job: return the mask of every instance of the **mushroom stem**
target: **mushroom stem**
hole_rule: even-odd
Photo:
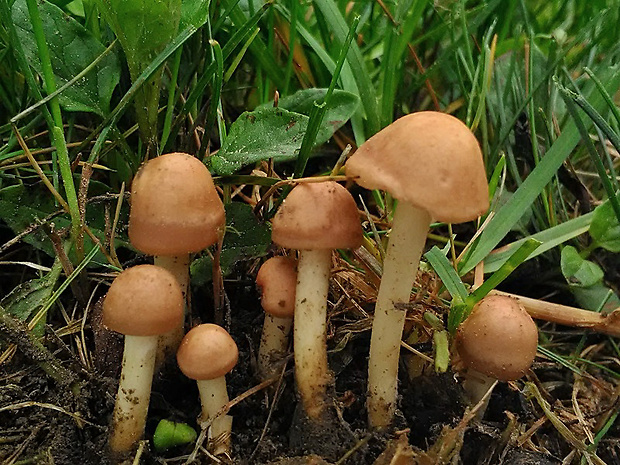
[[[154,256],[154,264],[169,271],[169,272],[173,274],[179,283],[184,299],[187,299],[187,293],[189,282],[189,254],[179,254],[181,255],[166,256],[158,255]]]
[[[189,284],[189,254],[182,254],[170,256],[154,256],[154,264],[169,271],[177,280],[180,286],[183,296],[184,302],[187,303],[187,295]],[[176,352],[185,333],[184,319],[182,319],[181,324],[171,331],[160,336],[156,362],[156,366],[160,367],[168,356]],[[187,306],[185,305],[185,314],[187,310]]]
[[[327,396],[326,391],[331,378],[328,368],[326,342],[326,306],[328,293],[331,264],[331,249],[319,249],[315,250],[301,250],[298,265],[298,273],[295,304],[294,347],[295,369],[296,382],[301,396],[304,409],[310,419],[318,420],[326,405]]]
[[[209,380],[197,380],[202,409],[202,422],[216,415],[229,401],[229,397],[227,392],[225,375],[217,378]],[[230,452],[230,436],[232,428],[232,416],[226,415],[222,415],[212,421],[210,428],[210,437],[217,442],[214,450],[215,456]]]
[[[126,335],[122,367],[112,426],[112,431],[109,444],[112,452],[128,452],[143,434],[148,410],[155,359],[158,341],[158,336],[134,336]]]
[[[266,379],[272,377],[278,372],[277,363],[287,353],[289,341],[288,338],[292,327],[293,319],[285,317],[279,317],[266,313],[263,328],[258,355],[258,368],[261,378]]]
[[[492,389],[497,382],[497,379],[490,377],[471,368],[467,370],[463,383],[463,387],[468,397],[472,407],[478,404],[484,398],[488,391]],[[488,406],[490,395],[488,395],[476,413],[476,419],[482,419]]]
[[[396,303],[408,303],[431,221],[430,213],[407,202],[400,201],[394,214],[393,225],[389,237],[389,242],[383,266],[382,278],[377,298],[371,336],[368,388],[368,412],[370,426],[377,428],[388,426],[391,422],[396,408],[396,401],[400,344],[407,311],[395,308]]]

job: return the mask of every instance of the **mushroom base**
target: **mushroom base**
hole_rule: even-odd
[[[487,409],[491,392],[498,380],[472,369],[467,369],[463,383],[463,387],[472,406],[475,406],[482,401],[482,403],[478,409],[476,416],[477,419],[482,419]]]
[[[122,368],[109,442],[110,449],[114,452],[121,453],[130,451],[143,434],[146,420],[150,397],[154,365],[158,342],[158,336],[126,336]]]

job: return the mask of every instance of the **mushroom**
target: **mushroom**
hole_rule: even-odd
[[[154,263],[172,272],[179,281],[183,294],[186,295],[189,281],[189,253],[200,251],[217,242],[222,235],[225,227],[225,211],[208,170],[202,162],[193,156],[183,153],[170,153],[150,160],[142,166],[133,180],[131,196],[131,205],[128,234],[132,245],[144,253],[154,255]],[[166,351],[175,351],[184,333],[183,320],[178,327],[165,337],[162,344]]]
[[[272,240],[280,246],[299,250],[298,273],[295,302],[294,349],[296,383],[305,412],[312,421],[319,422],[326,406],[327,387],[332,381],[332,376],[328,369],[326,339],[327,300],[333,248],[358,248],[362,241],[362,233],[357,207],[351,195],[343,186],[331,181],[330,182],[298,184],[289,194],[273,219]]]
[[[177,352],[177,361],[180,369],[187,377],[197,381],[202,407],[202,421],[213,418],[210,431],[210,437],[216,441],[215,454],[228,454],[230,450],[230,435],[232,428],[232,417],[227,415],[214,418],[215,416],[229,401],[226,385],[225,375],[233,369],[238,359],[238,349],[234,341],[225,329],[215,324],[202,324],[191,329],[184,337]]]
[[[261,290],[261,305],[265,312],[265,318],[258,355],[258,371],[261,378],[266,379],[274,376],[277,371],[277,363],[287,353],[290,331],[292,326],[295,306],[295,289],[297,280],[296,263],[293,259],[281,256],[268,259],[260,268],[256,278],[256,284]]]
[[[465,376],[464,387],[472,404],[477,404],[497,380],[502,381],[516,380],[522,377],[533,363],[536,354],[538,339],[537,327],[531,317],[515,298],[497,295],[492,295],[486,297],[476,304],[468,318],[460,325],[456,338],[456,347],[461,360],[467,368]],[[478,410],[478,418],[483,417],[486,403]]]
[[[120,379],[109,443],[112,452],[128,452],[143,434],[149,402],[156,353],[159,336],[179,325],[183,317],[183,296],[179,285],[174,276],[165,269],[152,265],[140,265],[125,270],[114,280],[105,298],[103,306],[103,324],[110,329],[125,335],[125,345]]]
[[[476,138],[462,122],[449,115],[436,112],[418,112],[402,117],[366,141],[347,162],[345,167],[347,176],[365,188],[385,190],[399,201],[395,211],[377,299],[372,330],[369,362],[368,411],[370,425],[379,428],[391,424],[396,405],[399,353],[406,312],[397,308],[396,303],[408,303],[431,220],[458,223],[474,220],[489,208],[488,189],[482,155]]]

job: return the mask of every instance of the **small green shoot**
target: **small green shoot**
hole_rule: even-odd
[[[162,418],[158,424],[153,435],[153,444],[156,451],[162,452],[175,447],[193,443],[198,437],[196,430],[190,426],[184,423],[174,422]]]

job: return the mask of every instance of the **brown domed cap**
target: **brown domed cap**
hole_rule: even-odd
[[[180,287],[175,277],[168,271],[155,265],[139,265],[125,270],[116,277],[108,291],[103,304],[103,324],[112,330],[126,335],[137,336],[150,336],[163,334],[181,325],[184,312],[184,298]]]
[[[294,316],[297,276],[295,260],[287,257],[272,257],[265,262],[260,268],[256,278],[256,285],[261,288],[261,304],[265,312],[277,317],[286,318],[291,318]]]
[[[473,220],[487,211],[489,206],[488,187],[481,150],[475,137],[465,124],[456,118],[444,113],[428,111],[405,115],[363,143],[346,163],[346,175],[367,189],[380,189],[388,192],[394,197],[428,211],[436,221],[459,223]]]
[[[201,161],[194,157],[183,153],[170,153],[150,160],[142,166],[133,180],[131,196],[131,207],[129,225],[129,237],[132,245],[142,252],[153,255],[173,255],[199,251],[216,242],[220,236],[225,226],[225,214],[223,205],[216,190],[210,173]]]
[[[463,361],[468,367],[486,375],[502,381],[514,380],[522,377],[532,364],[536,354],[538,339],[538,333],[536,324],[522,306],[514,299],[504,296],[493,295],[484,298],[475,307],[467,319],[459,328],[457,336],[457,349]]]
[[[238,349],[234,341],[225,329],[215,324],[202,324],[191,329],[184,337],[177,352],[177,362],[180,369],[187,377],[196,380],[208,380],[218,378],[225,375],[233,369],[238,359]]]
[[[357,208],[353,198],[347,189],[333,181],[327,182],[298,184],[289,194],[274,217],[272,227],[272,238],[273,242],[283,247],[301,250],[351,248],[358,248],[362,242],[362,231]]]

